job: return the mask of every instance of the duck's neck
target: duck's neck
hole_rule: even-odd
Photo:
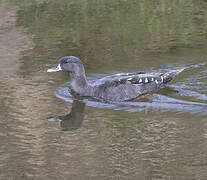
[[[87,89],[89,88],[89,84],[86,78],[85,73],[86,72],[80,73],[76,73],[72,72],[71,74],[70,72],[71,82],[70,81],[71,88],[74,92],[75,90],[75,93],[82,95],[86,93]]]

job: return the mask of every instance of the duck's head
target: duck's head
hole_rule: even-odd
[[[80,59],[74,56],[65,56],[67,57],[63,57],[59,60],[59,64],[54,67],[47,70],[47,72],[52,72],[63,71],[61,70],[66,71],[72,73],[76,73],[80,74],[85,72],[84,71],[83,65]]]

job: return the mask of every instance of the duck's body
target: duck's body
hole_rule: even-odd
[[[69,57],[64,57],[60,59],[60,64],[53,68],[48,70],[48,72],[63,70],[70,72],[71,80],[70,85],[71,91],[81,96],[89,96],[99,98],[110,101],[122,101],[131,100],[137,98],[138,96],[159,90],[165,87],[173,78],[175,76],[185,69],[174,70],[164,73],[155,72],[149,73],[140,72],[128,73],[122,73],[109,76],[105,77],[94,82],[89,82],[86,80],[85,71],[82,62],[77,58],[73,56],[67,56]]]

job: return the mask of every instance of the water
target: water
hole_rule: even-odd
[[[59,179],[133,179],[177,179],[181,180],[192,179],[207,180],[207,155],[206,151],[207,137],[207,77],[206,25],[207,26],[206,2],[201,0],[197,1],[127,1],[70,1],[11,1],[0,1],[0,98],[0,179],[52,180]],[[46,73],[47,68],[54,66],[60,57],[67,55],[74,55],[81,58],[86,69],[88,80],[94,80],[118,72],[147,71],[162,71],[184,67],[188,68],[173,80],[168,87],[159,92],[149,95],[139,102],[105,103],[90,98],[86,99],[74,99],[67,91],[69,79],[68,74],[63,72],[51,73]]]

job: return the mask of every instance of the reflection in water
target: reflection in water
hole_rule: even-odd
[[[68,114],[64,116],[61,116],[57,118],[51,118],[47,119],[50,121],[54,121],[59,122],[61,128],[66,131],[69,130],[76,130],[81,127],[84,117],[84,115],[85,103],[82,101],[76,99],[74,100],[73,100],[71,112]]]

